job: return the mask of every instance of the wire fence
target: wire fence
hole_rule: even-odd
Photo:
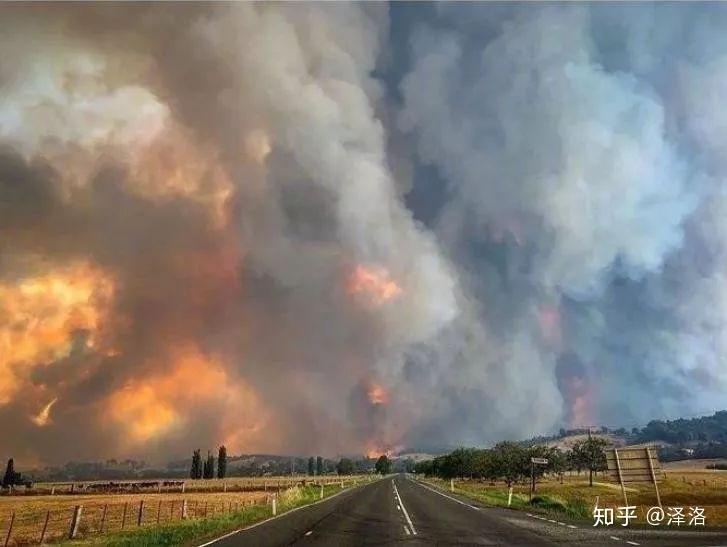
[[[231,477],[223,479],[150,480],[127,480],[42,482],[34,483],[27,487],[21,486],[12,487],[12,495],[86,495],[100,493],[171,493],[208,492],[241,492],[279,490],[298,485],[315,484],[334,484],[344,480],[351,480],[356,476],[291,476],[289,477]]]
[[[66,495],[44,496],[17,495],[12,497],[23,502],[15,509],[0,510],[0,547],[35,545],[66,539],[84,538],[114,532],[190,519],[202,519],[233,512],[243,512],[255,506],[268,506],[271,514],[275,514],[275,501],[280,492],[302,486],[319,486],[323,497],[323,486],[339,485],[343,488],[371,478],[358,477],[329,477],[312,480],[270,479],[258,483],[239,482],[228,485],[195,489],[195,493],[188,496],[170,499],[168,494],[140,499],[133,495],[111,495],[109,501],[71,497]],[[53,507],[51,500],[58,500],[58,505]]]
[[[254,505],[270,505],[272,495],[262,499],[200,500],[177,499],[144,499],[132,502],[90,503],[48,510],[29,509],[13,511],[3,517],[0,527],[0,543],[3,547],[27,545],[36,545],[56,540],[78,538],[189,519],[208,518],[216,515],[233,512],[243,512]]]

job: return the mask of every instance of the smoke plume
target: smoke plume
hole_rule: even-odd
[[[727,384],[725,315],[727,258],[725,131],[720,99],[727,91],[727,42],[720,33],[727,11],[722,5],[627,5],[561,6],[318,4],[173,4],[165,5],[5,5],[0,11],[0,228],[0,419],[3,429],[2,453],[33,462],[140,455],[159,460],[223,442],[232,453],[263,451],[306,454],[375,453],[407,447],[484,443],[550,431],[563,425],[620,424],[715,409]]]

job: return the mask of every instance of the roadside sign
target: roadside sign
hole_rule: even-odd
[[[631,447],[615,448],[605,451],[606,461],[610,477],[618,481],[621,487],[625,505],[628,506],[625,487],[625,483],[649,482],[654,484],[658,505],[662,507],[657,483],[663,476],[662,470],[656,449],[650,446],[642,446],[640,447]]]
[[[650,447],[626,447],[607,450],[605,452],[609,475],[614,480],[625,483],[635,483],[642,482],[653,483],[662,479],[662,469],[656,451]]]
[[[536,479],[535,481],[535,465],[548,465],[548,459],[546,458],[535,457],[531,457],[531,477],[530,498],[532,502],[533,493],[535,492]]]

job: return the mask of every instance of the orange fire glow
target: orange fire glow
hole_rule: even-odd
[[[366,295],[374,304],[381,304],[391,300],[400,295],[404,291],[392,280],[388,271],[381,267],[366,267],[359,264],[348,278],[347,289],[349,294],[356,295]]]
[[[203,354],[193,346],[188,346],[175,351],[171,358],[172,366],[169,371],[131,381],[110,396],[105,415],[128,432],[131,444],[138,445],[183,427],[192,418],[191,414],[200,403],[220,402],[225,405],[225,415],[231,416],[231,420],[223,419],[221,425],[223,437],[243,443],[249,435],[259,430],[255,424],[248,424],[245,429],[247,433],[238,431],[248,415],[262,415],[257,407],[259,403],[253,391],[238,380],[230,378],[221,361],[214,357]],[[235,443],[229,443],[228,448],[235,449]]]
[[[371,404],[376,405],[383,405],[388,403],[388,393],[384,387],[378,384],[372,384],[368,391],[368,397]]]
[[[39,413],[35,416],[31,417],[31,421],[39,427],[44,427],[50,423],[50,411],[55,403],[58,401],[58,398],[56,397],[43,407]]]
[[[367,444],[364,452],[367,458],[371,459],[375,459],[383,455],[384,455],[390,458],[400,453],[403,448],[401,445],[393,446],[380,444],[370,440]]]
[[[562,338],[561,319],[559,307],[551,305],[547,305],[541,307],[538,313],[538,323],[540,328],[540,332],[543,339],[551,348],[557,351],[562,347]]]
[[[577,377],[572,377],[566,381],[566,394],[570,404],[569,415],[571,427],[579,427],[592,422],[592,395],[591,390],[585,379]]]
[[[66,355],[70,349],[74,331],[82,329],[90,333],[88,345],[97,345],[99,332],[107,307],[113,295],[113,283],[98,269],[86,263],[78,263],[41,276],[25,278],[15,283],[0,284],[0,404],[8,403],[32,368]]]
[[[223,225],[226,219],[225,205],[232,192],[233,185],[217,156],[211,149],[194,142],[192,136],[180,128],[172,126],[147,145],[138,150],[133,165],[133,176],[130,180],[134,190],[144,196],[153,199],[165,199],[172,196],[181,196],[206,206],[217,225]]]

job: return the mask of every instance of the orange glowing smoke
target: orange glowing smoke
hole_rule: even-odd
[[[112,394],[106,404],[106,416],[127,432],[129,444],[138,445],[172,432],[179,431],[194,417],[193,412],[201,405],[218,403],[223,406],[225,419],[222,419],[220,437],[234,441],[227,446],[231,449],[237,449],[237,444],[247,442],[251,434],[260,430],[260,423],[248,421],[251,415],[260,420],[262,415],[256,395],[249,386],[242,384],[240,380],[230,378],[221,361],[214,357],[203,354],[192,345],[175,350],[171,358],[171,368],[165,372],[130,381],[121,389]]]
[[[570,404],[569,415],[570,427],[577,427],[585,425],[592,422],[592,398],[591,389],[586,380],[579,377],[575,376],[570,378],[566,382],[566,398]]]
[[[402,289],[391,278],[389,273],[386,269],[379,267],[365,267],[359,264],[348,278],[347,289],[348,293],[354,295],[364,295],[374,303],[378,305],[391,300],[402,294]]]
[[[558,351],[562,348],[562,341],[561,318],[559,308],[553,305],[546,305],[541,307],[538,313],[538,323],[540,328],[540,332],[543,339],[553,350]]]
[[[216,225],[221,226],[226,222],[226,203],[232,193],[233,185],[218,156],[210,147],[201,145],[187,131],[175,126],[171,126],[150,143],[138,150],[132,165],[133,173],[129,183],[134,191],[149,199],[162,200],[177,196],[182,197],[202,205],[206,208]]]
[[[113,284],[103,272],[85,262],[75,264],[41,276],[26,278],[14,283],[0,284],[0,404],[8,403],[31,372],[32,368],[67,355],[70,349],[74,331],[82,329],[89,332],[88,344],[92,346],[97,344],[104,316],[113,295]]]
[[[394,446],[388,445],[381,445],[371,441],[366,444],[365,453],[366,457],[370,459],[375,459],[383,455],[384,455],[390,458],[400,453],[405,448],[401,445]]]
[[[388,403],[388,393],[382,385],[376,384],[372,384],[368,391],[369,402],[374,405],[384,405]]]

